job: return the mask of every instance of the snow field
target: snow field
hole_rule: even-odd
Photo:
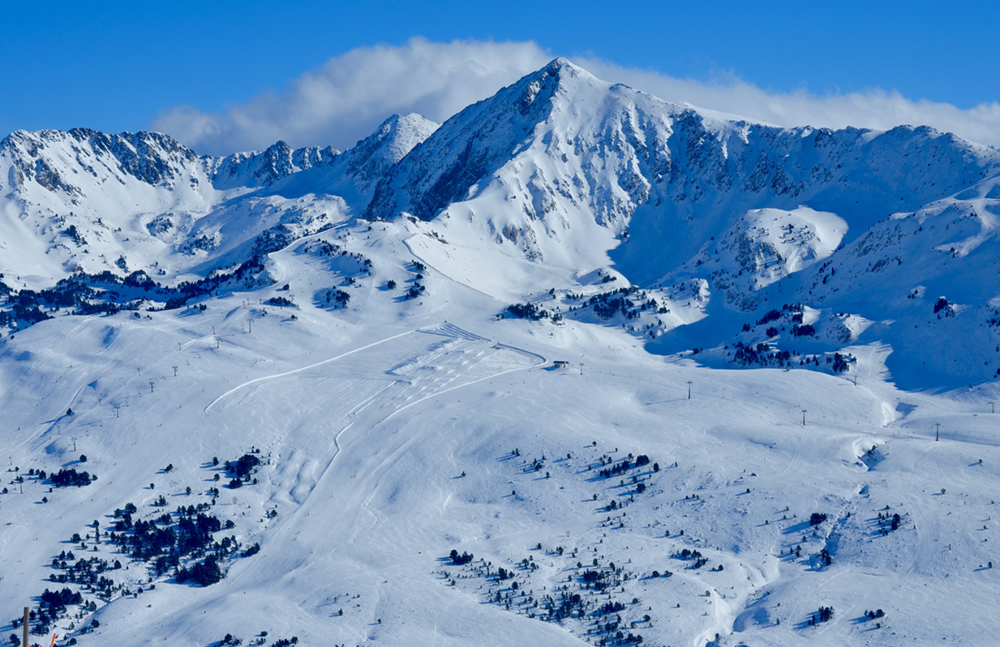
[[[241,544],[261,543],[260,554],[231,562],[226,580],[204,589],[157,579],[157,589],[99,607],[100,629],[77,640],[204,645],[228,632],[248,639],[257,631],[323,644],[581,644],[591,621],[542,622],[523,601],[507,609],[487,602],[501,584],[446,562],[452,548],[509,569],[536,600],[564,585],[579,589],[577,562],[615,563],[634,575],[610,599],[627,603],[621,615],[648,644],[733,644],[897,644],[902,640],[965,640],[990,630],[994,571],[985,567],[995,532],[989,492],[998,475],[985,393],[905,394],[879,379],[879,356],[864,359],[858,387],[842,377],[799,371],[721,371],[649,356],[627,335],[570,321],[565,325],[494,320],[493,301],[432,271],[422,306],[380,293],[381,271],[352,290],[371,292],[361,318],[348,311],[328,311],[299,296],[324,283],[311,256],[290,250],[274,255],[274,272],[291,283],[296,313],[247,302],[267,296],[253,293],[211,302],[205,314],[155,313],[140,317],[64,317],[32,327],[4,344],[5,453],[22,471],[73,466],[82,452],[97,483],[53,492],[29,479],[22,495],[0,497],[5,517],[2,588],[9,618],[48,585],[49,563],[70,535],[132,500],[148,516],[155,496],[166,495],[168,507],[207,500],[212,456],[231,461],[254,446],[271,462],[259,470],[259,483],[221,492],[215,513],[234,521]],[[661,467],[603,480],[594,467],[602,456],[618,463],[629,454],[646,454]],[[878,535],[876,515],[887,505],[904,518],[900,530]],[[835,620],[816,627],[802,626],[819,606],[834,606]],[[671,555],[685,548],[700,551],[709,562],[698,570]],[[880,630],[857,620],[866,609],[885,609]],[[140,587],[149,575],[138,563],[119,576]],[[866,465],[858,456],[875,444],[882,460]],[[830,517],[814,529],[807,521],[813,511]],[[630,475],[639,475],[649,489],[637,495]],[[570,369],[551,369],[552,359],[570,359]],[[942,441],[934,443],[932,421],[942,423]],[[825,547],[832,565],[821,567],[816,556]],[[540,568],[525,572],[517,566],[527,557]],[[436,313],[449,301],[447,323]],[[674,576],[650,579],[653,569]]]

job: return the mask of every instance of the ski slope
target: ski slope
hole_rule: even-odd
[[[134,593],[97,601],[97,611],[60,620],[50,629],[81,644],[217,645],[228,632],[248,644],[266,630],[266,643],[295,636],[301,644],[345,645],[594,644],[615,634],[595,634],[595,622],[621,618],[620,628],[651,645],[822,645],[975,644],[995,630],[996,569],[987,568],[997,536],[995,493],[1000,462],[990,405],[998,396],[994,384],[940,393],[901,391],[885,375],[886,351],[862,346],[848,375],[784,369],[730,370],[700,366],[683,356],[651,356],[628,331],[567,318],[562,324],[496,318],[506,304],[438,264],[423,270],[426,292],[414,299],[401,298],[416,273],[405,259],[422,224],[404,222],[350,225],[310,236],[267,259],[274,286],[208,299],[207,309],[56,317],[4,339],[0,348],[0,401],[6,414],[0,445],[9,464],[0,501],[0,596],[7,625],[48,586],[53,557],[65,550],[126,563],[109,575]],[[148,563],[123,559],[107,542],[80,551],[68,539],[98,520],[107,529],[116,509],[132,501],[143,520],[179,505],[206,503],[213,485],[222,490],[213,509],[243,546],[260,543],[259,554],[225,561],[226,579],[204,588],[151,572]],[[544,600],[566,586],[593,606],[620,601],[625,608],[607,615],[547,621]],[[371,273],[357,272],[351,286],[342,267],[310,252],[310,240],[331,239],[374,260]],[[234,460],[253,448],[265,459],[252,483],[231,491],[211,459]],[[100,478],[86,487],[54,488],[33,478],[12,484],[18,473],[84,466]],[[598,594],[582,582],[588,568],[610,573],[612,561],[627,580]],[[607,479],[598,474],[629,456],[647,455],[651,463]],[[315,296],[335,284],[352,294],[348,307],[332,309]],[[879,533],[878,515],[901,514],[899,530]],[[834,607],[833,620],[810,627],[808,620],[822,606]],[[708,562],[699,568],[674,554],[697,549]],[[451,550],[473,553],[474,561],[458,567],[447,558]],[[297,306],[278,309],[261,301],[286,294]],[[881,628],[861,614],[882,608]],[[499,566],[516,573],[512,581],[496,579]],[[808,522],[813,512],[828,515],[818,526]],[[101,624],[93,632],[79,632],[95,618]]]

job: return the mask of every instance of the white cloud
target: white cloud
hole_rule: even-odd
[[[971,141],[992,146],[1000,145],[1000,104],[995,102],[964,110],[947,103],[908,99],[897,92],[874,89],[863,92],[818,96],[805,91],[782,93],[767,92],[754,85],[733,77],[713,82],[679,79],[652,71],[627,68],[596,59],[578,58],[573,61],[606,81],[621,82],[669,101],[686,102],[696,106],[785,127],[808,125],[818,127],[841,128],[850,126],[880,130],[887,130],[899,125],[928,125],[945,132],[951,132]]]
[[[293,146],[332,144],[342,150],[372,133],[377,125],[393,114],[415,112],[440,123],[471,103],[487,98],[503,87],[545,64],[554,57],[532,42],[505,43],[474,41],[434,43],[416,37],[403,46],[381,46],[358,48],[333,58],[317,71],[304,74],[279,93],[266,93],[244,104],[230,106],[223,113],[207,114],[185,105],[162,112],[150,127],[169,134],[201,153],[217,154],[265,148],[281,138]]]
[[[416,37],[401,47],[384,45],[355,49],[330,59],[322,68],[302,75],[281,92],[269,92],[243,104],[230,106],[220,113],[205,113],[186,105],[163,111],[151,125],[153,129],[170,134],[201,153],[221,154],[239,150],[263,149],[281,138],[293,146],[332,144],[343,150],[372,132],[379,123],[394,113],[417,112],[440,123],[469,104],[493,95],[498,89],[545,65],[554,55],[532,42],[456,41],[438,44]],[[577,57],[572,60],[606,81],[621,82],[662,98],[783,126],[811,125],[838,128],[849,126],[888,129],[901,124],[928,125],[986,145],[1000,145],[1000,103],[984,104],[965,111],[950,104],[911,99],[879,89],[856,93],[819,96],[803,91],[784,93],[767,92],[734,76],[709,82],[676,78],[654,71],[628,68],[595,58]]]

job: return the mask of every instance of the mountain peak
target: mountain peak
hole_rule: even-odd
[[[602,81],[583,68],[574,64],[566,58],[558,57],[534,73],[524,77],[517,85],[526,84],[530,87],[537,84],[546,85],[552,84],[552,89],[560,88],[575,81],[582,81],[588,85],[594,85],[607,86],[608,84]]]
[[[373,134],[359,142],[345,154],[348,174],[353,175],[363,193],[374,189],[374,185],[387,173],[389,169],[405,157],[411,150],[422,142],[438,129],[439,125],[416,113],[404,115],[393,114],[380,125]]]
[[[358,143],[359,146],[372,140],[376,140],[384,145],[388,145],[392,149],[391,153],[395,158],[391,163],[396,163],[417,144],[425,139],[439,127],[437,123],[427,119],[418,113],[410,113],[405,115],[394,114],[383,122],[372,135]]]
[[[339,151],[329,146],[325,148],[307,147],[293,150],[285,141],[279,140],[263,152],[237,153],[218,160],[218,169],[212,182],[217,189],[226,189],[244,186],[269,187],[276,182],[297,172],[319,166],[327,166],[339,155]]]
[[[102,182],[113,175],[121,181],[128,176],[151,186],[166,185],[178,178],[181,167],[197,163],[198,155],[168,135],[145,131],[110,134],[86,128],[75,128],[70,130],[14,131],[0,142],[0,157],[4,157],[17,171],[8,177],[12,188],[20,190],[33,183],[50,192],[61,192],[67,195],[79,195],[86,176]]]
[[[578,74],[582,73],[591,76],[585,69],[574,64],[568,59],[564,57],[557,57],[551,61],[539,71],[541,72],[558,73]]]

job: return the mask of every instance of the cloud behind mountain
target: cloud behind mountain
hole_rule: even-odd
[[[369,133],[389,115],[416,112],[440,123],[471,103],[485,98],[545,63],[555,55],[534,42],[506,42],[458,40],[442,44],[415,37],[402,46],[381,45],[358,48],[332,58],[320,68],[303,74],[279,91],[269,91],[244,103],[232,104],[221,112],[207,113],[186,105],[164,109],[150,125],[204,154],[224,154],[240,150],[263,149],[281,138],[293,146],[332,145],[344,150]],[[791,92],[772,92],[728,73],[706,80],[676,78],[653,69],[630,68],[589,56],[569,57],[605,80],[623,83],[665,99],[782,126],[810,125],[837,128],[852,126],[885,130],[903,124],[931,126],[986,145],[1000,145],[1000,105],[996,102],[963,109],[947,103],[908,98],[893,90],[874,88],[861,92],[818,95],[804,89]]]

